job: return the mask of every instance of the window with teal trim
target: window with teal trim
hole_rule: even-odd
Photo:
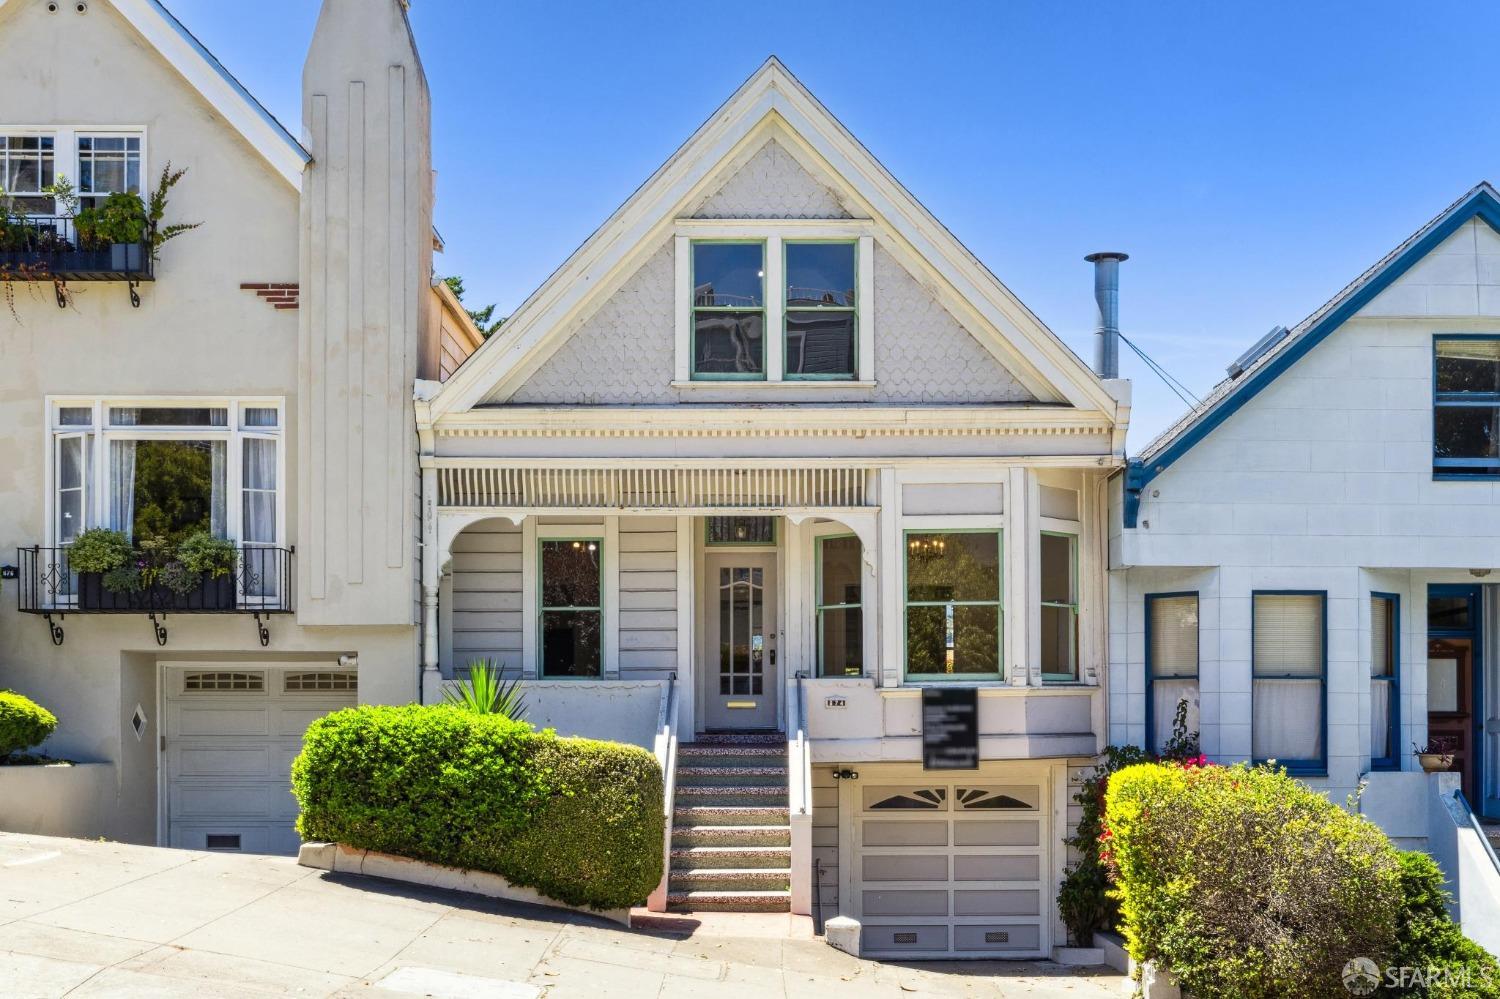
[[[1001,596],[1001,537],[998,531],[911,532],[906,534],[905,613],[906,674],[912,680],[988,680],[1001,678],[1002,601]]]
[[[863,674],[862,547],[858,536],[848,535],[818,538],[817,567],[817,664],[819,676],[859,676]]]
[[[851,241],[785,242],[784,247],[785,276],[785,379],[792,379],[853,380],[856,372],[856,243]]]
[[[1434,341],[1434,445],[1433,472],[1439,476],[1500,476],[1500,335],[1455,335],[1436,337]]]
[[[541,675],[545,678],[596,677],[602,674],[602,591],[601,560],[602,540],[598,538],[545,539],[538,543],[540,575],[539,595],[540,601]]]
[[[692,378],[708,380],[763,380],[765,376],[765,243],[759,242],[696,241],[692,243],[693,331]]]

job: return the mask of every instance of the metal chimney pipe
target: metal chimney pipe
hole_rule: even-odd
[[[1119,377],[1118,349],[1119,331],[1119,264],[1128,259],[1128,255],[1122,252],[1107,251],[1088,254],[1084,259],[1095,265],[1094,293],[1097,307],[1097,317],[1094,370],[1102,379],[1114,379]]]

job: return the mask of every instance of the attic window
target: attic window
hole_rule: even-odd
[[[765,376],[765,243],[701,241],[692,244],[693,324],[693,375],[694,379],[734,380],[762,380]]]
[[[1433,473],[1441,476],[1490,477],[1500,475],[1500,335],[1438,337],[1435,342],[1434,454]]]

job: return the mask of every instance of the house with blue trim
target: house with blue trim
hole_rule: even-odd
[[[1110,740],[1161,748],[1182,703],[1208,757],[1221,762],[1275,760],[1340,801],[1362,788],[1357,804],[1399,841],[1444,851],[1441,815],[1465,811],[1500,820],[1500,544],[1500,198],[1483,182],[1427,223],[1305,320],[1289,329],[1277,327],[1233,364],[1209,397],[1147,446],[1115,481],[1110,544]],[[1418,750],[1436,739],[1453,757],[1451,773],[1424,775]]]

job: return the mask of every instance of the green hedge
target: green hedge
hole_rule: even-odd
[[[59,720],[49,711],[28,698],[12,691],[0,690],[0,759],[43,742],[54,732]]]
[[[1346,812],[1283,772],[1243,766],[1190,768],[1148,764],[1125,768],[1110,778],[1106,799],[1106,859],[1113,866],[1128,945],[1136,960],[1154,960],[1176,973],[1184,990],[1202,996],[1276,999],[1340,994],[1342,969],[1351,958],[1364,955],[1384,968],[1397,951],[1397,917],[1402,891],[1399,857],[1382,832],[1366,819]]]
[[[1445,879],[1436,862],[1426,853],[1412,851],[1400,853],[1402,902],[1397,914],[1397,949],[1390,962],[1393,967],[1417,970],[1421,975],[1408,975],[1406,985],[1388,989],[1385,994],[1406,997],[1442,997],[1446,999],[1481,999],[1500,995],[1500,963],[1483,948],[1463,934],[1447,913]]]
[[[333,713],[311,724],[292,770],[293,790],[302,809],[297,828],[304,839],[333,841],[473,870],[489,871],[565,903],[602,909],[641,904],[663,875],[663,779],[655,757],[639,747],[555,735],[496,715],[478,715],[453,706],[403,706],[366,706]]]

